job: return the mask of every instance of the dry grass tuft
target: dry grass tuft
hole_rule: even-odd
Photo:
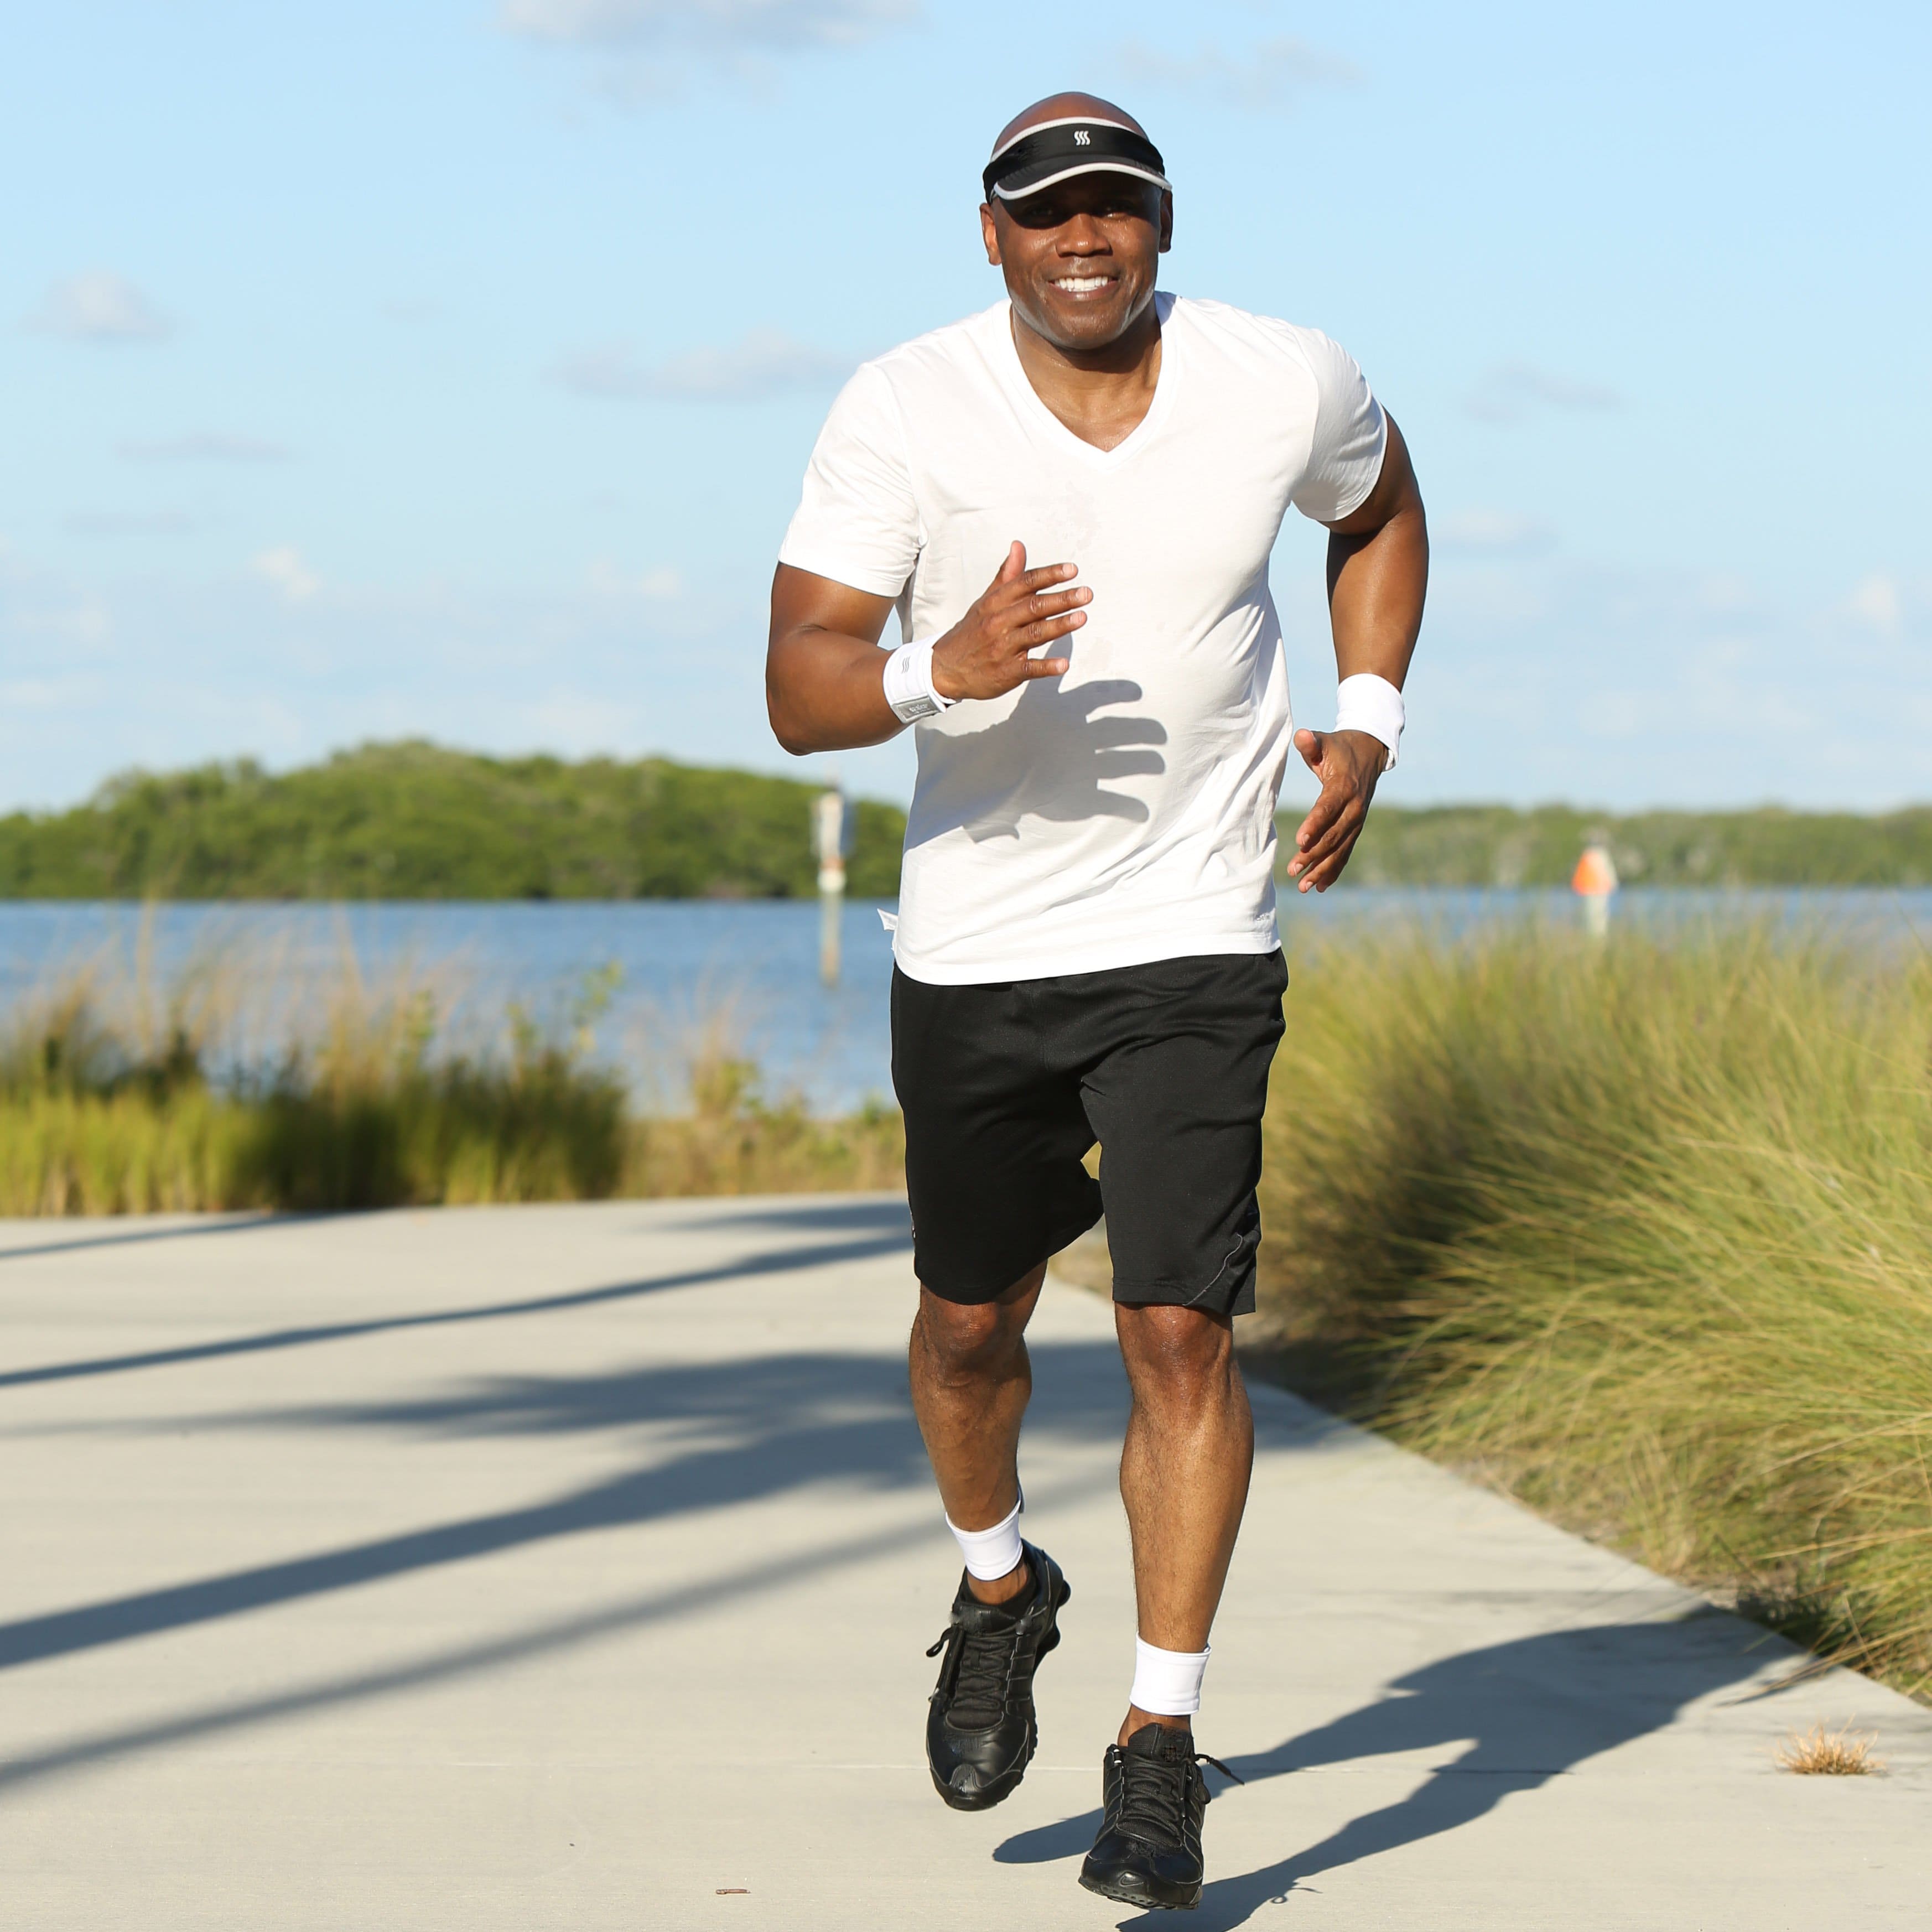
[[[757,1064],[745,1054],[728,1021],[718,1019],[700,1030],[685,1058],[687,1110],[631,1120],[619,1192],[638,1197],[886,1190],[903,1184],[904,1142],[902,1119],[897,1109],[870,1102],[851,1115],[828,1120],[813,1116],[796,1094],[772,1100],[764,1095]]]
[[[1800,1775],[1868,1775],[1883,1769],[1883,1760],[1872,1754],[1876,1736],[1871,1733],[1852,1734],[1848,1726],[1828,1732],[1820,1722],[1807,1732],[1795,1732],[1774,1750],[1774,1760],[1781,1768]]]

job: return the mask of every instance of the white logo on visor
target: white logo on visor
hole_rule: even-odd
[[[1090,146],[1090,137],[1087,130],[1076,130],[1073,137],[1076,145],[1083,146]]]

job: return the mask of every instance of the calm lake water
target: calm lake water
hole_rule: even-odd
[[[760,1061],[770,1090],[800,1090],[822,1112],[891,1095],[886,1024],[890,943],[871,903],[845,907],[842,982],[827,989],[818,980],[818,907],[808,902],[160,905],[40,902],[0,903],[0,1006],[9,1005],[79,967],[94,966],[110,992],[140,983],[165,988],[200,962],[223,958],[230,965],[231,1052],[258,1056],[307,1022],[350,961],[379,990],[406,976],[431,987],[452,1039],[500,1040],[506,1007],[518,1000],[541,1020],[563,1025],[589,975],[614,965],[619,978],[595,1033],[598,1055],[622,1069],[646,1100],[674,1097],[691,1042],[707,1028],[722,1028]],[[1655,892],[1625,891],[1615,902],[1617,920],[1674,925],[1720,917],[1766,917],[1850,935],[1876,946],[1932,944],[1932,891]],[[1348,889],[1282,907],[1289,948],[1321,934],[1417,921],[1450,934],[1486,923],[1526,919],[1575,924],[1579,909],[1568,892]]]

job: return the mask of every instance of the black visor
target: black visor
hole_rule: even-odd
[[[1013,202],[1077,175],[1101,172],[1124,173],[1171,190],[1160,154],[1150,142],[1132,130],[1110,122],[1071,118],[1041,124],[1018,136],[996,152],[982,176],[986,199]]]

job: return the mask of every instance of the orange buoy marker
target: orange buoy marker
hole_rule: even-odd
[[[1572,874],[1572,891],[1582,900],[1586,929],[1600,939],[1607,933],[1610,898],[1618,889],[1618,879],[1612,858],[1606,845],[1594,840],[1585,848]]]

